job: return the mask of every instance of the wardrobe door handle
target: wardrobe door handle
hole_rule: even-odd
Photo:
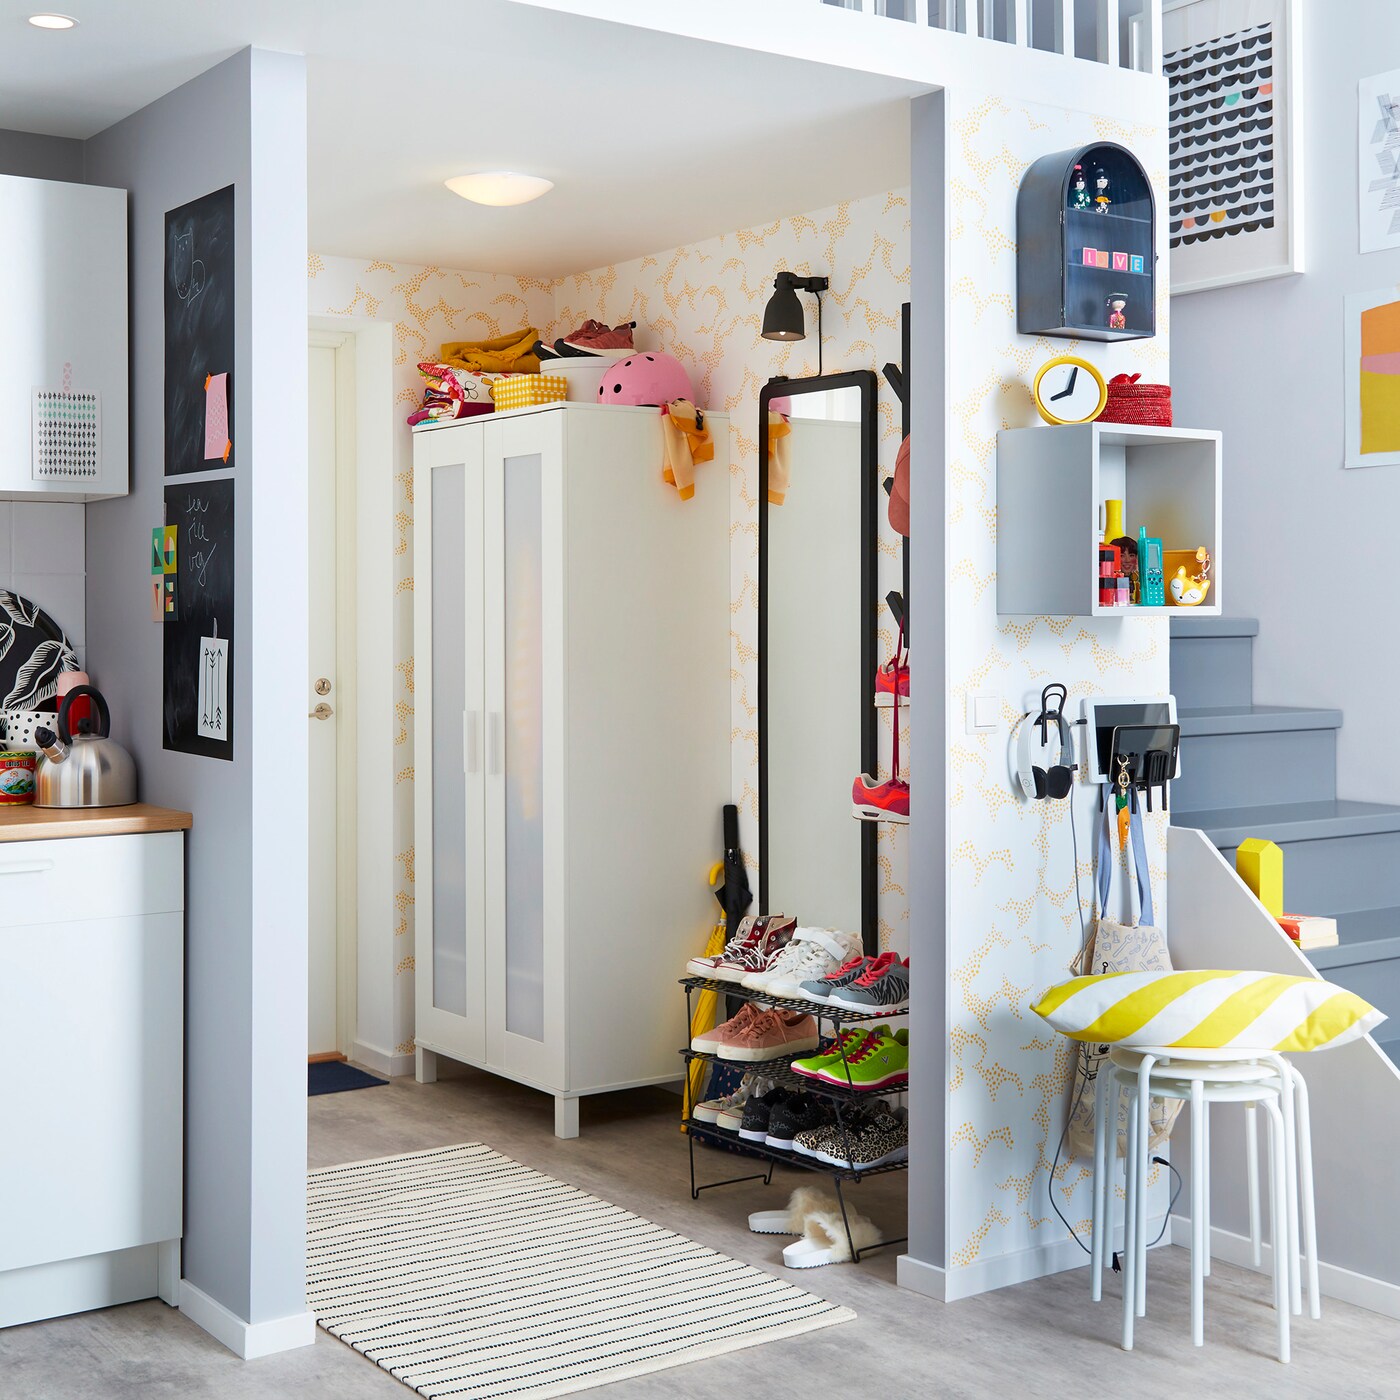
[[[478,711],[473,710],[463,710],[464,772],[469,775],[477,774],[480,770]]]
[[[488,772],[492,775],[499,775],[502,771],[502,715],[497,712],[489,712],[487,718],[487,752]]]

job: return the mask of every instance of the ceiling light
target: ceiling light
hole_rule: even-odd
[[[67,30],[75,28],[79,22],[74,18],[66,15],[55,13],[38,13],[28,17],[28,23],[37,28],[49,30]]]
[[[522,204],[539,198],[553,188],[553,182],[545,178],[509,171],[492,171],[459,176],[448,179],[445,183],[448,188],[463,198],[479,204],[495,206],[510,206]]]

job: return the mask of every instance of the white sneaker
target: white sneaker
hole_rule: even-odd
[[[823,977],[861,953],[860,935],[839,930],[799,927],[788,944],[766,969],[746,975],[742,980],[743,987],[777,997],[802,998],[801,983]]]
[[[737,1134],[742,1122],[745,1108],[750,1098],[760,1096],[774,1087],[770,1080],[751,1073],[745,1075],[738,1088],[731,1094],[723,1099],[709,1102],[717,1107],[713,1121],[716,1127]],[[703,1105],[698,1107],[694,1116],[702,1121],[699,1110]]]

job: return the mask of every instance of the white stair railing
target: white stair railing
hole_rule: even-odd
[[[946,29],[984,39],[1043,49],[1073,58],[1085,47],[1089,58],[1110,67],[1126,67],[1140,71],[1160,72],[1161,0],[819,0],[824,4],[868,14],[874,17]]]

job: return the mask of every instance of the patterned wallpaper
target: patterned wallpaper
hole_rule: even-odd
[[[752,864],[757,850],[756,654],[757,428],[759,391],[774,374],[816,374],[816,337],[785,345],[760,338],[762,312],[778,270],[829,274],[833,286],[824,300],[824,369],[878,368],[901,357],[900,307],[909,295],[909,212],[907,192],[898,191],[807,213],[619,264],[552,281],[315,255],[308,262],[310,314],[392,321],[395,328],[395,390],[400,423],[395,438],[395,564],[396,774],[393,798],[396,863],[393,1013],[397,1054],[412,1053],[414,848],[413,841],[412,438],[402,421],[422,392],[415,366],[446,340],[485,337],[532,323],[550,338],[572,331],[584,317],[638,322],[638,344],[667,349],[687,365],[700,404],[731,415],[731,638],[733,793],[741,809],[741,838]],[[881,945],[907,949],[907,833],[901,828],[881,827]],[[881,466],[889,475],[899,443],[899,405],[881,379],[879,433]],[[897,539],[882,517],[880,597],[901,584]],[[882,603],[879,646],[883,658],[894,648],[895,631]],[[886,711],[880,749],[887,765],[890,739]]]
[[[1038,425],[1028,387],[1036,367],[1055,354],[1078,353],[1111,374],[1142,370],[1146,381],[1168,380],[1168,299],[1159,286],[1157,338],[1115,346],[1019,336],[1015,329],[1016,191],[1025,168],[1039,156],[1101,139],[1117,140],[1140,154],[1164,207],[1168,159],[1163,129],[1131,129],[1081,113],[950,94],[949,382],[948,463],[948,891],[948,1252],[954,1269],[1064,1238],[1046,1194],[1052,1188],[1068,1219],[1086,1228],[1090,1206],[1086,1163],[1062,1161],[1052,1187],[1049,1181],[1069,1086],[1069,1049],[1027,1009],[1036,993],[1062,979],[1080,944],[1075,875],[1090,899],[1098,792],[1080,784],[1072,799],[1078,834],[1078,867],[1065,804],[1021,802],[1010,789],[1008,740],[1026,707],[1051,679],[1068,685],[1073,716],[1085,695],[1165,693],[1169,685],[1166,619],[1097,620],[1081,617],[999,617],[996,611],[996,434],[1000,428]],[[997,734],[966,734],[965,703],[969,693],[997,693],[1003,721]],[[1165,922],[1165,818],[1149,816],[1148,841],[1158,924]]]
[[[894,191],[562,279],[555,292],[557,333],[565,334],[586,317],[638,321],[641,344],[667,349],[687,365],[700,405],[731,415],[731,634],[733,795],[741,810],[741,837],[756,890],[757,810],[756,656],[758,516],[758,396],[773,375],[806,376],[817,374],[814,307],[808,296],[808,338],[801,342],[772,342],[761,339],[762,314],[777,271],[830,275],[831,290],[823,299],[823,369],[828,372],[881,366],[901,359],[901,306],[909,297],[909,207],[907,191]],[[880,944],[907,950],[907,829],[880,826]],[[879,391],[879,457],[883,475],[891,475],[900,439],[900,405],[881,375]],[[902,584],[898,540],[881,511],[879,598]],[[882,661],[892,654],[896,629],[882,600],[878,647]],[[883,711],[880,750],[888,771],[890,711]],[[902,729],[902,752],[908,754],[907,723]]]

